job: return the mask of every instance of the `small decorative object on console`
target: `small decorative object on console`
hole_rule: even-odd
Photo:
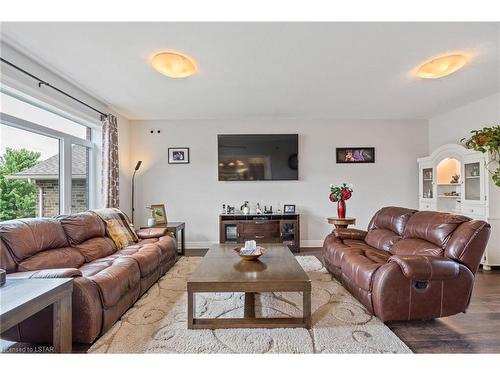
[[[246,201],[245,200],[244,205],[241,206],[240,209],[241,210],[243,214],[249,214],[250,212],[250,208],[248,203],[250,202]]]
[[[283,212],[286,214],[295,214],[295,208],[296,206],[292,204],[286,204],[285,203]]]
[[[345,201],[351,198],[353,190],[353,185],[344,183],[339,186],[330,185],[330,189],[331,193],[330,192],[329,198],[331,202],[337,202],[337,214],[339,218],[345,218],[346,210]]]

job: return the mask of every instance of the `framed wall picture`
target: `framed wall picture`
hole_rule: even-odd
[[[361,163],[375,163],[375,147],[345,147],[343,148],[336,148],[336,163],[356,164]]]
[[[188,164],[189,162],[189,148],[185,147],[180,147],[176,148],[168,148],[168,163],[171,164]]]
[[[163,224],[167,223],[167,218],[166,214],[165,205],[163,204],[158,204],[156,205],[151,205],[152,217],[154,218],[155,224]]]
[[[292,204],[286,204],[285,203],[283,212],[286,214],[295,214],[296,205]]]

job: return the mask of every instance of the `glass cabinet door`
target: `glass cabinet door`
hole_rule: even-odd
[[[464,196],[465,200],[477,201],[481,200],[481,173],[482,173],[479,160],[478,162],[464,163]]]
[[[421,176],[422,182],[421,180],[422,192],[422,198],[432,199],[433,197],[433,169],[434,168],[430,167],[428,168],[424,168],[423,167]]]

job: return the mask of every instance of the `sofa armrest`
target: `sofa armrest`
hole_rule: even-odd
[[[452,260],[444,257],[436,256],[403,255],[394,255],[389,258],[389,262],[398,264],[404,275],[411,280],[421,281],[440,280],[452,279],[458,276],[459,272],[459,264]]]
[[[168,232],[167,228],[147,228],[145,229],[141,229],[136,231],[136,233],[139,238],[140,239],[144,239],[159,238],[166,235]]]
[[[40,270],[11,273],[7,275],[7,279],[25,279],[48,278],[72,278],[82,276],[81,270],[74,268],[62,268],[60,269],[46,269]]]
[[[334,236],[341,239],[363,240],[364,240],[367,234],[367,232],[362,230],[345,228],[337,228],[333,230],[333,232]]]

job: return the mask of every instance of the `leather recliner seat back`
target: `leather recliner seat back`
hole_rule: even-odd
[[[60,222],[69,240],[71,246],[78,250],[85,259],[85,263],[111,255],[117,251],[116,245],[110,238],[106,236],[105,224],[97,215],[92,212],[83,212],[78,214],[68,215],[62,215],[57,218]]]
[[[365,242],[376,249],[388,251],[401,239],[406,225],[411,216],[417,211],[415,210],[399,207],[386,207],[381,209],[374,215],[369,224]]]
[[[459,226],[454,232],[446,245],[444,255],[449,258],[453,259],[465,265],[475,274],[479,267],[483,253],[483,249],[485,248],[489,238],[490,231],[489,226],[486,222],[477,220],[472,220]]]
[[[432,211],[421,211],[414,214],[408,221],[403,234],[403,238],[394,245],[391,249],[391,253],[395,255],[417,255],[444,256],[444,250],[454,231],[463,223],[470,221],[470,219],[464,216]]]
[[[86,261],[78,250],[71,248],[61,224],[58,220],[50,218],[32,218],[28,219],[15,220],[2,222],[0,233],[6,249],[1,250],[8,250],[14,261],[18,264],[17,271],[29,271],[50,268],[78,268]]]

